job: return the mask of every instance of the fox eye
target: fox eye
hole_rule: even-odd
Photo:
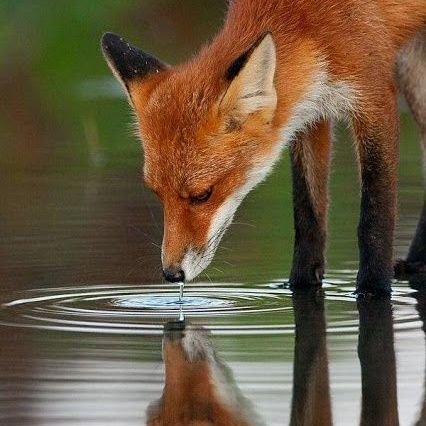
[[[207,189],[207,190],[196,195],[190,196],[190,202],[193,204],[200,204],[206,202],[210,197],[212,193],[212,189],[211,187]]]

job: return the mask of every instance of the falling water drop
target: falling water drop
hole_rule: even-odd
[[[183,295],[184,289],[184,282],[180,282],[178,283],[179,287],[179,303],[182,304]]]
[[[184,318],[183,303],[183,298],[184,286],[184,282],[179,282],[179,300],[178,302],[180,306],[179,309],[179,321],[184,321],[185,317]]]

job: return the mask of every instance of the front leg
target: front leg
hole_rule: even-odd
[[[353,121],[360,167],[361,187],[361,210],[358,230],[359,256],[360,265],[357,280],[357,294],[363,294],[370,293],[374,295],[390,294],[391,288],[391,280],[393,276],[393,242],[396,212],[397,190],[397,176],[399,129],[399,117],[395,92],[392,90],[380,101],[380,107],[378,101],[373,108],[365,106],[363,115],[357,116]]]
[[[331,148],[330,123],[326,121],[319,121],[298,137],[293,143],[290,149],[292,168],[294,220],[295,234],[293,263],[290,278],[290,285],[292,289],[315,286],[321,286],[325,264],[324,255],[326,239],[328,199],[328,184]]]

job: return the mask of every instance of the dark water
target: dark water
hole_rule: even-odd
[[[171,63],[187,55],[219,26],[225,4],[217,1],[115,1],[31,2],[6,0],[0,3],[1,44],[0,79],[0,364],[0,426],[133,426],[146,424],[147,416],[175,413],[189,405],[200,417],[216,413],[209,395],[218,395],[228,403],[227,410],[256,424],[279,425],[395,425],[426,425],[425,386],[425,343],[426,295],[413,289],[426,283],[394,282],[392,301],[358,301],[353,296],[358,259],[356,236],[359,206],[359,188],[353,150],[346,131],[339,129],[336,133],[327,273],[324,292],[292,295],[285,286],[290,268],[293,242],[290,174],[287,153],[271,177],[246,199],[210,268],[186,288],[182,308],[188,325],[184,334],[176,324],[164,328],[165,323],[179,319],[178,288],[160,280],[161,207],[140,182],[140,156],[138,146],[128,130],[129,112],[99,53],[98,40],[103,30],[122,32]],[[403,112],[401,150],[399,216],[395,247],[396,257],[405,256],[422,204],[421,156],[413,121]],[[165,401],[175,401],[165,408],[158,403],[166,381]],[[189,389],[197,384],[196,402]]]

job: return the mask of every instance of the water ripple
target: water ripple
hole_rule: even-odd
[[[2,295],[0,302],[0,324],[17,327],[80,332],[122,334],[161,335],[164,320],[176,318],[181,308],[187,317],[203,324],[215,334],[253,335],[258,334],[270,335],[294,333],[294,324],[291,291],[278,282],[252,287],[247,287],[236,284],[190,284],[186,286],[184,298],[179,304],[178,288],[161,285],[139,286],[118,285],[112,286],[82,286],[32,290],[24,292]],[[336,278],[325,282],[326,300],[334,301],[333,305],[344,303],[337,311],[332,310],[328,312],[328,332],[343,335],[356,335],[358,330],[358,316],[355,299],[346,280],[342,278]],[[407,286],[395,286],[393,297],[395,324],[396,330],[410,330],[418,327],[418,319],[413,313],[412,306],[416,301],[407,295],[411,294]]]

